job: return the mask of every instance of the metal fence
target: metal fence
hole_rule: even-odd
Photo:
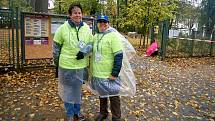
[[[18,9],[15,9],[15,11],[11,9],[0,9],[0,68],[16,68],[18,67],[19,55],[19,32],[18,25],[19,27],[18,20]]]
[[[18,12],[17,8],[15,12],[10,9],[0,9],[0,68],[16,68],[31,67],[52,66],[53,64],[52,51],[52,47],[53,37],[57,28],[65,22],[68,18],[68,16],[64,15],[48,14],[40,13]],[[95,28],[94,24],[94,19],[90,17],[83,17],[83,21],[84,21],[91,26],[93,32]]]
[[[164,21],[161,25],[160,31],[161,35],[160,39],[159,40],[161,57],[162,59],[165,57],[192,57],[215,56],[215,33],[213,33],[210,35],[205,35],[204,31],[197,31],[193,29],[189,30],[188,29],[178,28],[174,27],[174,28],[169,27],[169,21]]]

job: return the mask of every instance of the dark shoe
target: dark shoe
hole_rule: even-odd
[[[71,116],[67,116],[66,119],[66,121],[73,121],[73,117]]]
[[[112,117],[112,121],[125,121],[122,119],[113,119]]]
[[[76,113],[73,117],[73,120],[76,121],[85,121],[86,120],[84,116],[81,114],[78,116]]]
[[[102,121],[107,118],[107,115],[106,115],[99,113],[95,120],[98,121]]]

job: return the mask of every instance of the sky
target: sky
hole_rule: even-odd
[[[202,0],[188,0],[186,1],[190,1],[195,5],[193,6],[197,6],[196,7],[200,5]]]
[[[48,3],[49,1],[48,8],[49,9],[50,9],[54,8],[54,0],[49,0]]]

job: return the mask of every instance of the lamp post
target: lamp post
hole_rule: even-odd
[[[202,29],[203,33],[202,31],[202,36],[204,39],[205,35],[206,27],[207,26],[203,25]]]
[[[9,0],[9,9],[12,9],[12,0]]]
[[[213,41],[215,41],[215,25],[214,25],[212,30],[210,39]]]
[[[215,43],[214,44],[215,38],[215,24],[213,27],[212,33],[210,39],[211,39],[210,50],[210,56],[213,56],[213,51],[214,53],[213,47]]]

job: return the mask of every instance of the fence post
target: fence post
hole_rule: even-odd
[[[11,37],[12,35],[12,54],[13,66],[14,69],[15,65],[15,57],[14,52],[15,54],[14,46],[15,48],[14,43],[15,39],[14,38],[14,10],[13,9],[9,9],[11,13],[10,12],[11,16],[11,19],[10,17],[11,22],[11,26],[12,30],[10,31],[12,31],[11,35],[12,33]],[[11,56],[9,53],[9,60],[11,65],[11,58],[10,60]],[[10,44],[9,46],[10,49]],[[10,39],[9,42],[10,43]],[[10,38],[10,35],[9,36]]]
[[[19,68],[19,21],[18,23],[19,19],[19,14],[18,7],[16,7],[16,50],[17,54],[16,63],[16,68]]]
[[[154,33],[155,35],[154,30],[154,26],[153,24],[150,28],[150,34],[151,36],[150,37],[151,41],[150,39],[150,43],[151,45],[154,41]]]
[[[161,46],[161,60],[163,60],[166,54],[166,49],[168,38],[169,31],[168,27],[169,25],[168,24],[168,20],[165,20],[163,23],[162,29],[162,33]]]
[[[192,56],[193,56],[193,52],[194,44],[194,39],[196,39],[196,32],[193,28],[192,31],[192,35],[191,39],[193,39],[189,41],[188,39],[189,43],[189,48],[190,50],[189,53],[190,51],[189,55]]]
[[[21,12],[21,17],[20,22],[21,28],[20,26],[21,32],[21,67],[25,66],[24,65],[25,57],[24,52],[25,54],[24,43],[24,35],[25,31],[24,26],[24,14],[25,13]]]
[[[212,34],[211,42],[210,47],[210,56],[213,56],[213,47],[215,44],[215,42],[212,41],[215,41],[215,30]]]

